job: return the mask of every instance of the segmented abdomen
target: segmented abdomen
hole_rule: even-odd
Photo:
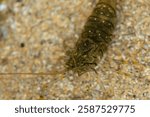
[[[111,36],[113,31],[115,27],[116,19],[116,13],[115,9],[116,4],[116,0],[99,0],[91,15],[87,20],[87,21],[81,34],[79,39],[76,44],[75,47],[74,51],[70,52],[69,56],[70,56],[66,64],[67,64],[69,70],[72,70],[80,74],[81,74],[88,71],[92,69],[96,66],[99,61],[99,58],[101,58],[106,50],[107,50],[108,46],[111,41]]]

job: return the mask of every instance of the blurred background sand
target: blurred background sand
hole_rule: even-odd
[[[0,22],[0,73],[48,73],[48,75],[33,75],[29,74],[23,75],[8,75],[0,74],[0,99],[150,99],[150,0],[117,0],[117,12],[118,17],[117,26],[114,35],[114,39],[107,52],[96,69],[97,69],[98,74],[92,72],[86,73],[81,76],[78,76],[71,72],[64,72],[65,58],[65,52],[69,47],[73,47],[80,34],[88,16],[89,16],[97,1],[98,0],[15,0],[3,0],[3,3],[1,3],[0,12],[1,17]]]

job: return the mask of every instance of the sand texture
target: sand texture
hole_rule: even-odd
[[[108,50],[96,68],[97,74],[92,71],[79,76],[70,71],[68,72],[64,71],[65,61],[67,57],[65,53],[67,49],[73,47],[78,38],[87,19],[98,0],[13,0],[3,0],[0,9],[0,99],[150,99],[150,0],[117,0],[117,25],[114,34],[114,38]],[[11,74],[13,73],[23,73],[21,74]]]

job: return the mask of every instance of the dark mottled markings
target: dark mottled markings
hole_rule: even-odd
[[[91,70],[94,70],[94,67],[98,64],[99,60],[107,49],[111,40],[112,33],[115,27],[116,19],[116,0],[99,0],[99,1],[94,9],[92,13],[87,20],[87,21],[81,34],[79,39],[76,44],[74,50],[70,51],[68,55],[70,57],[66,63],[68,71],[69,70],[74,70],[72,71],[79,73],[77,74],[81,74]]]

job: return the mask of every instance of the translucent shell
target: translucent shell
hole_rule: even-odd
[[[74,50],[69,52],[69,58],[67,62],[66,61],[67,69],[70,70],[74,70],[72,71],[79,73],[77,74],[82,74],[89,71],[94,70],[94,69],[97,65],[100,59],[103,55],[105,51],[107,51],[108,46],[111,41],[111,37],[116,23],[116,0],[99,0],[99,1],[94,9],[92,13],[88,18],[86,24],[85,22],[84,28],[81,34],[79,39],[76,44]]]

